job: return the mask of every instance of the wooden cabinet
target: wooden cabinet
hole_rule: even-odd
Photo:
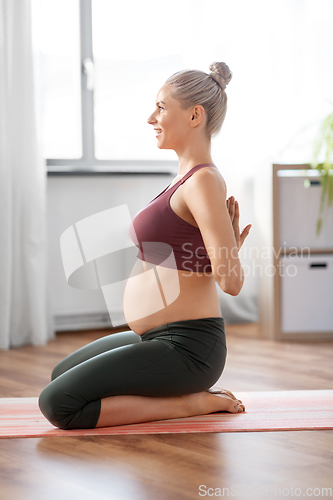
[[[317,237],[316,228],[321,192],[318,171],[309,169],[307,165],[288,165],[274,164],[272,171],[272,220],[271,247],[268,251],[270,259],[261,259],[262,274],[260,278],[259,293],[259,319],[262,335],[277,340],[321,340],[333,338],[333,206],[325,208],[321,233]]]

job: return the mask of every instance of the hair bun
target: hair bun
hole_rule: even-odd
[[[211,72],[209,76],[215,80],[224,91],[226,87],[230,81],[232,77],[232,73],[226,63],[222,62],[215,62],[211,64],[209,68]]]

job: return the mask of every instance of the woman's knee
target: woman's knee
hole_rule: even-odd
[[[101,404],[100,400],[94,400],[90,402],[80,401],[80,397],[75,394],[71,396],[66,389],[60,389],[52,382],[41,392],[38,403],[40,410],[49,422],[53,425],[61,429],[67,430],[72,429],[86,429],[95,427],[99,417]]]
[[[64,414],[64,409],[61,404],[61,396],[58,392],[53,389],[52,382],[47,386],[46,386],[40,395],[38,401],[39,407],[41,411],[47,420],[53,425],[62,429],[67,428],[67,422],[69,414]]]
[[[38,403],[41,411],[48,421],[53,425],[61,429],[71,429],[75,428],[74,422],[75,420],[75,416],[81,409],[79,402],[75,397],[71,397],[67,390],[59,384],[57,380],[55,382],[51,382],[40,394]]]

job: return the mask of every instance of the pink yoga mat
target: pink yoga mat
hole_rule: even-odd
[[[303,390],[295,391],[237,392],[237,397],[243,401],[247,411],[237,414],[232,414],[225,412],[201,416],[168,420],[95,429],[81,430],[60,430],[51,425],[44,417],[39,410],[36,398],[0,398],[0,438],[13,438],[63,436],[77,436],[135,434],[197,433],[204,432],[233,432],[293,430],[314,430],[333,429],[333,390]]]

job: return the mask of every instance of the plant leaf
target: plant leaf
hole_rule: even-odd
[[[313,144],[313,150],[310,165],[313,169],[317,169],[319,171],[321,187],[322,188],[318,218],[317,223],[317,235],[319,235],[322,227],[322,215],[326,199],[329,207],[333,202],[333,134],[333,113],[330,113],[323,121],[321,125],[316,138]],[[324,153],[324,163],[319,163],[318,161],[319,157],[322,152]]]

